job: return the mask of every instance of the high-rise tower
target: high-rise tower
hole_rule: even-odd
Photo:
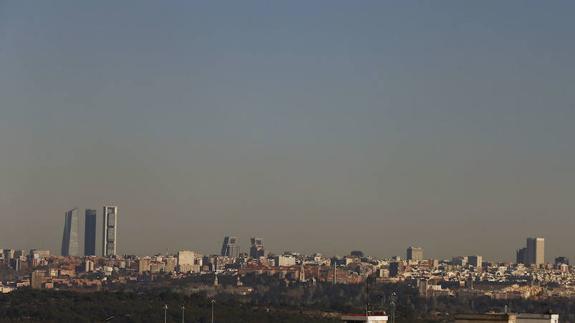
[[[95,209],[85,209],[85,221],[84,244],[84,256],[92,256],[96,255],[96,238],[97,218],[97,214]]]
[[[117,251],[117,224],[118,208],[115,206],[103,206],[103,245],[102,254],[104,257],[116,255]]]
[[[525,247],[523,248],[521,248],[516,251],[516,263],[526,265],[527,263],[527,248]]]
[[[77,208],[75,208],[65,213],[65,223],[62,242],[61,253],[64,256],[79,256],[78,232],[79,228],[78,216],[78,212]]]
[[[423,248],[411,246],[409,246],[406,252],[407,260],[410,260],[419,261],[423,260]]]
[[[256,259],[265,256],[265,252],[262,238],[252,237],[250,240],[251,244],[250,251],[250,257]]]
[[[539,266],[545,264],[544,253],[544,238],[538,237],[536,238],[527,238],[526,261],[526,265],[534,265]]]
[[[236,237],[232,236],[226,236],[224,239],[221,251],[221,255],[223,256],[232,257],[237,257],[239,254],[239,249],[238,240]]]

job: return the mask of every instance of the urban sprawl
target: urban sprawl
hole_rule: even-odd
[[[198,288],[208,294],[227,293],[239,295],[249,295],[254,290],[251,283],[258,278],[275,279],[286,285],[312,285],[320,283],[347,284],[365,284],[367,280],[383,283],[407,283],[416,288],[421,297],[450,296],[487,296],[493,299],[533,299],[542,300],[554,297],[575,297],[575,274],[566,257],[556,257],[553,263],[545,263],[545,241],[542,237],[527,238],[525,247],[518,249],[515,263],[507,263],[486,261],[480,255],[458,256],[448,260],[426,259],[423,248],[411,246],[406,251],[406,258],[394,257],[387,259],[375,258],[356,250],[343,257],[326,257],[318,253],[309,255],[292,252],[273,254],[265,252],[263,238],[251,237],[249,253],[240,252],[238,238],[234,236],[225,236],[219,255],[204,255],[196,251],[182,250],[172,254],[161,254],[146,256],[122,255],[117,253],[118,223],[118,207],[105,205],[102,216],[101,255],[96,255],[97,210],[86,209],[84,216],[84,251],[82,255],[79,245],[79,209],[73,209],[65,213],[64,230],[62,241],[61,257],[54,255],[48,250],[34,249],[30,250],[2,249],[0,255],[0,269],[11,271],[13,275],[4,275],[0,285],[0,292],[9,293],[20,288],[68,290],[111,290],[127,286],[157,282],[175,282],[184,279],[198,283]]]

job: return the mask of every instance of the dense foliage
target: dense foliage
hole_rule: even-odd
[[[167,317],[167,322],[181,322],[181,306],[185,305],[185,316],[186,322],[210,322],[211,316],[211,301],[202,295],[188,296],[167,291],[155,292],[151,291],[144,293],[108,292],[98,292],[82,293],[72,292],[22,289],[6,295],[0,295],[0,322],[104,322],[164,322],[164,304],[168,304]],[[311,322],[337,322],[337,320],[311,316],[295,311],[278,310],[249,306],[234,302],[227,301],[221,302],[215,303],[215,322]]]
[[[103,322],[164,322],[164,304],[168,305],[167,322],[181,322],[181,306],[185,305],[185,322],[211,322],[211,299],[203,293],[189,295],[187,284],[165,287],[151,285],[143,289],[100,292],[76,292],[22,289],[0,296],[0,322]],[[254,292],[250,295],[242,296],[221,291],[216,297],[214,322],[338,322],[338,312],[363,312],[367,303],[365,285],[344,285],[320,284],[313,286],[289,286],[270,280],[252,285]],[[550,311],[561,315],[561,322],[575,322],[575,303],[572,299],[561,298],[545,301],[523,300],[494,300],[487,297],[444,297],[424,298],[417,296],[417,290],[407,284],[375,284],[369,287],[369,306],[371,310],[384,310],[390,313],[395,310],[397,323],[450,322],[454,313],[481,313],[489,311],[502,311],[506,305],[513,312],[545,313]]]

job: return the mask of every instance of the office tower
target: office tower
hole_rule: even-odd
[[[194,251],[183,250],[178,252],[177,257],[177,263],[178,271],[183,273],[194,272],[199,272],[202,264],[202,256]]]
[[[516,251],[516,263],[519,264],[527,264],[526,258],[527,248],[522,248]]]
[[[116,255],[117,251],[117,226],[118,208],[115,206],[103,206],[103,245],[102,254],[104,257]]]
[[[150,272],[151,262],[152,261],[150,257],[144,257],[138,259],[138,273],[141,274],[145,273],[146,272]]]
[[[95,269],[95,262],[91,260],[87,259],[84,262],[84,272],[88,272],[86,273],[93,272]]]
[[[527,250],[526,255],[527,261],[527,265],[533,265],[538,266],[543,265],[545,261],[544,258],[544,238],[536,237],[538,238],[527,238]]]
[[[253,258],[258,258],[263,257],[265,256],[265,252],[263,244],[263,239],[261,238],[252,237],[250,240],[251,242],[250,253],[250,257]]]
[[[85,221],[84,244],[84,255],[88,256],[92,256],[96,255],[96,234],[97,218],[97,214],[96,210],[92,209],[85,209]]]
[[[50,257],[50,252],[51,251],[47,250],[31,249],[29,254],[31,258],[35,259],[46,258]]]
[[[474,256],[468,256],[468,265],[472,266],[477,269],[481,269],[482,267],[482,256],[476,255],[472,255]]]
[[[221,255],[223,256],[232,257],[237,257],[239,254],[239,249],[238,240],[236,237],[232,236],[226,236],[224,239],[221,251]]]
[[[567,257],[561,256],[560,257],[556,257],[554,263],[555,261],[555,265],[557,266],[562,264],[569,265],[569,259]]]
[[[20,271],[21,267],[21,265],[22,259],[19,257],[14,257],[10,262],[10,267],[16,271]]]
[[[286,267],[295,266],[296,264],[296,258],[290,255],[279,255],[274,257],[274,265],[277,267]]]
[[[30,285],[32,289],[38,289],[42,288],[42,285],[45,281],[45,271],[35,270],[31,273]]]
[[[395,262],[391,262],[389,265],[389,275],[392,277],[396,277],[401,273],[403,272],[404,268],[404,266],[402,262],[397,261]]]
[[[172,256],[171,257],[167,257],[165,260],[165,266],[164,271],[167,273],[171,273],[177,270],[177,258]]]
[[[13,258],[15,253],[15,250],[11,249],[3,249],[3,258],[5,261],[9,260]]]
[[[79,248],[78,235],[79,227],[78,210],[79,209],[75,208],[65,213],[65,223],[62,242],[61,252],[62,256],[79,256]]]
[[[423,248],[410,246],[407,250],[407,260],[419,261],[423,260]]]
[[[466,256],[455,256],[457,257],[453,257],[451,263],[456,266],[466,266],[468,263],[468,257]]]

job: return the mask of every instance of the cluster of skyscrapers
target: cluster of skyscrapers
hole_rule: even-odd
[[[115,206],[103,206],[102,251],[102,257],[117,255],[117,230],[118,218],[117,220],[118,208]],[[79,244],[79,210],[75,208],[65,213],[65,220],[61,251],[62,256],[81,256]],[[96,255],[97,235],[97,211],[94,209],[86,209],[84,223],[84,255],[89,256]]]
[[[531,266],[533,265],[538,267],[545,264],[545,242],[543,237],[531,237],[526,239],[526,246],[516,251],[516,263]],[[481,268],[483,259],[481,256],[475,255],[471,256],[460,256],[452,258],[452,263],[460,266],[471,265],[476,268]],[[406,249],[406,258],[410,261],[420,261],[424,260],[423,253],[423,248],[411,246]],[[569,264],[568,259],[564,257],[558,257],[555,261],[556,263],[562,263]]]
[[[103,213],[102,242],[102,251],[101,255],[105,257],[116,255],[117,251],[118,209],[116,206],[103,206]],[[81,256],[79,242],[79,210],[75,208],[65,213],[64,233],[63,233],[61,253],[64,256]],[[523,264],[529,266],[540,266],[545,264],[545,245],[544,238],[538,237],[531,237],[526,239],[526,246],[516,251],[516,263]],[[84,255],[89,256],[96,255],[97,233],[97,211],[94,209],[85,209],[84,246]],[[221,249],[220,255],[227,257],[238,257],[240,254],[240,247],[238,238],[234,236],[225,236]],[[252,237],[250,241],[249,257],[258,258],[266,256],[262,238]],[[410,246],[406,251],[407,260],[416,261],[424,261],[423,248]],[[482,256],[470,256],[465,258],[465,263],[470,263],[477,267],[481,267]]]
[[[238,257],[240,253],[240,249],[239,242],[238,238],[234,236],[225,236],[223,242],[220,254],[221,256],[230,257]],[[249,254],[253,258],[257,258],[265,256],[265,251],[262,238],[253,237],[249,240],[251,244]]]
[[[239,246],[237,237],[233,236],[225,236],[224,239],[221,250],[221,254],[222,256],[231,257],[238,257],[239,255]]]
[[[538,237],[531,237],[526,239],[526,247],[517,250],[516,255],[516,263],[525,264],[523,265],[532,266],[530,265],[540,266],[545,264],[545,243],[544,238]]]

